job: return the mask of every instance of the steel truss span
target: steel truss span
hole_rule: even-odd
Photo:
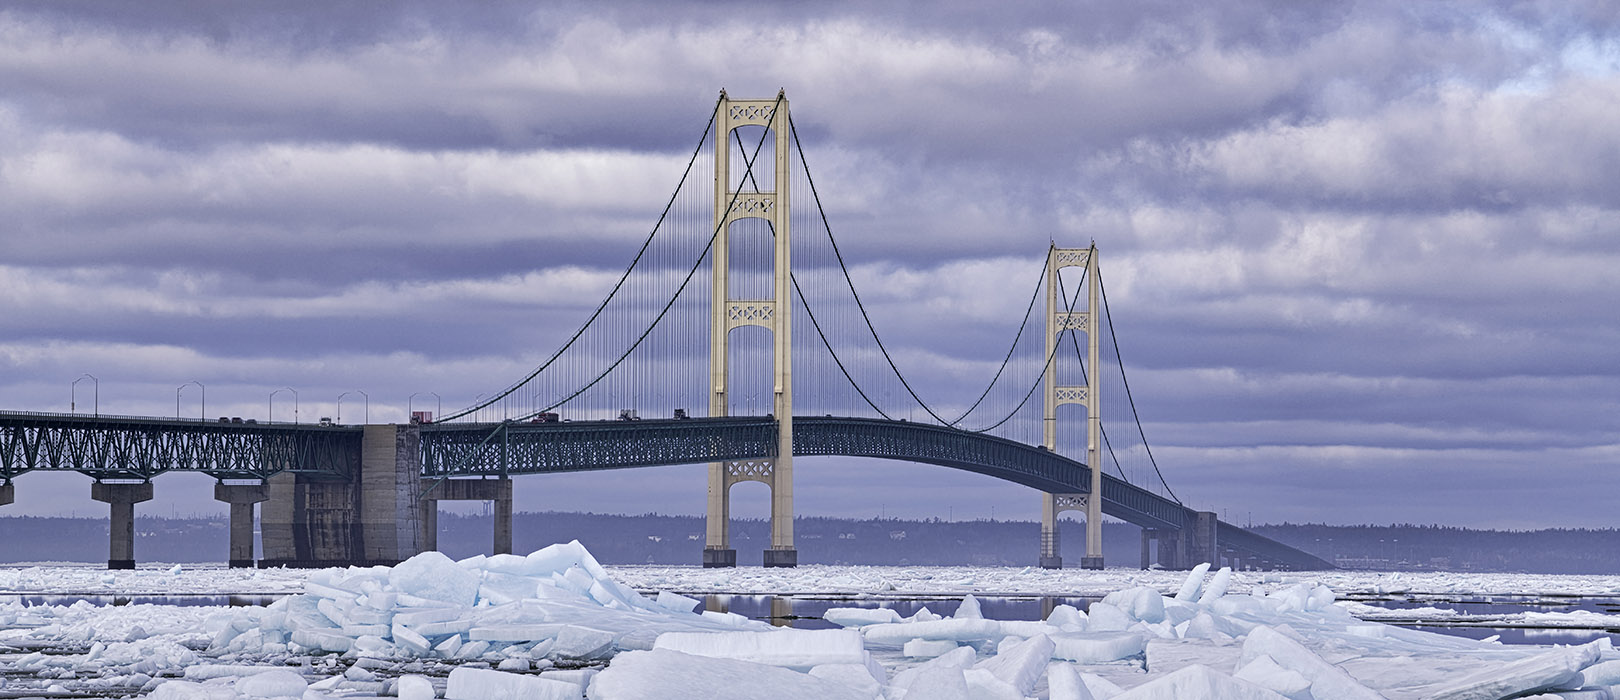
[[[346,479],[357,471],[360,460],[360,428],[273,423],[233,423],[141,417],[0,412],[0,478],[8,481],[27,471],[77,471],[98,480],[146,480],[168,471],[202,472],[220,479],[263,479],[287,470]]]
[[[600,421],[548,423],[442,424],[422,425],[423,472],[428,477],[469,477],[588,471],[776,457],[776,422],[767,416],[678,420]],[[794,452],[796,456],[855,456],[931,464],[978,473],[1048,492],[1089,493],[1090,469],[1084,464],[1045,449],[994,436],[929,424],[864,418],[794,416]],[[1192,509],[1113,476],[1103,474],[1103,513],[1145,528],[1179,530],[1193,520]],[[1222,521],[1219,532],[1221,546],[1298,570],[1332,568],[1326,561]]]

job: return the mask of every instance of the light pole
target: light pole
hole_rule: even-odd
[[[284,387],[270,393],[269,398],[269,414],[267,417],[267,422],[273,421],[273,406],[274,396],[284,391],[291,392],[294,397],[295,405],[295,418],[294,423],[298,424],[298,392],[290,387]]]
[[[179,386],[176,390],[176,418],[180,419],[180,396],[184,387],[194,384],[198,386],[200,390],[200,420],[206,420],[206,388],[201,382],[193,380]]]
[[[85,373],[72,382],[70,401],[70,412],[76,413],[76,387],[79,382],[87,378],[93,382],[94,390],[94,415],[99,416],[99,380],[92,375]]]
[[[339,395],[337,399],[337,418],[339,423],[341,423],[341,403],[344,397],[352,393],[359,393],[365,398],[365,422],[369,425],[369,394],[362,390],[358,390],[346,391]]]
[[[438,401],[436,411],[434,414],[435,417],[442,415],[442,398],[435,392],[413,392],[408,398],[408,414],[414,416],[414,406],[413,401],[415,396],[423,394],[428,394],[434,396]]]

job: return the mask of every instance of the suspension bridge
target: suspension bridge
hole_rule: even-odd
[[[111,507],[110,568],[133,568],[133,507],[153,496],[153,477],[169,471],[196,471],[218,478],[214,497],[231,505],[230,564],[320,566],[395,562],[436,546],[438,500],[484,500],[495,502],[494,552],[510,553],[513,476],[708,463],[707,533],[701,563],[713,567],[736,566],[729,528],[732,486],[747,481],[764,483],[771,493],[771,539],[765,566],[795,566],[794,458],[844,456],[896,460],[970,471],[1030,487],[1042,505],[1041,539],[1029,549],[1040,566],[1061,568],[1058,516],[1074,510],[1085,518],[1085,568],[1102,568],[1101,524],[1105,514],[1142,527],[1142,563],[1182,569],[1206,561],[1258,568],[1319,569],[1329,563],[1184,505],[1171,489],[1147,441],[1119,352],[1097,248],[1048,247],[1020,323],[978,380],[944,380],[925,368],[907,367],[885,341],[838,242],[782,93],[771,99],[733,99],[722,92],[671,196],[622,273],[585,319],[527,375],[461,410],[401,425],[288,424],[0,411],[0,506],[16,499],[15,477],[33,470],[76,471],[93,477],[92,497]],[[255,509],[262,529],[262,556],[254,557]]]

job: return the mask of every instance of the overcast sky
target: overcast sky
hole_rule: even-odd
[[[67,411],[80,375],[97,376],[101,413],[174,415],[177,385],[204,383],[209,414],[264,418],[273,389],[297,388],[302,416],[333,415],[341,391],[366,390],[372,422],[402,420],[411,392],[439,392],[449,409],[518,379],[580,321],[653,224],[721,87],[735,97],[788,96],[832,223],[899,355],[942,364],[993,361],[1005,345],[958,340],[1011,335],[1026,292],[1000,288],[1038,269],[1047,244],[1098,245],[1138,408],[1165,475],[1184,501],[1239,521],[1405,522],[1497,527],[1615,527],[1620,468],[1620,6],[1604,2],[1406,3],[1197,2],[1018,4],[967,2],[766,4],[653,2],[580,4],[289,1],[248,6],[199,0],[140,3],[22,0],[0,12],[0,410]],[[883,462],[800,460],[796,486],[800,515],[1039,518],[1035,493],[975,475]],[[702,513],[704,467],[520,479],[519,510]],[[27,474],[5,514],[100,513],[83,475]],[[144,513],[217,513],[206,476],[164,475]],[[762,486],[736,490],[738,515],[768,512]],[[88,379],[76,387],[80,411],[93,401]],[[363,409],[353,394],[341,407],[348,423]],[[915,309],[956,309],[917,323]]]

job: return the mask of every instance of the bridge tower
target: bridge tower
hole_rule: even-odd
[[[773,459],[710,463],[706,542],[703,558],[703,567],[735,567],[736,553],[729,543],[730,487],[741,481],[760,481],[771,490],[771,547],[763,552],[765,567],[794,567],[797,562],[793,531],[791,325],[788,102],[781,91],[775,99],[732,100],[722,90],[715,120],[715,238],[711,252],[713,279],[711,326],[711,373],[710,416],[728,415],[729,334],[738,327],[752,325],[770,329],[773,340],[773,414],[778,424],[778,448]],[[734,222],[752,217],[768,222],[774,235],[774,285],[771,299],[733,299],[729,289],[728,230]],[[745,126],[763,126],[774,135],[774,178],[771,191],[743,191],[752,178],[742,178],[735,191],[731,189],[731,148],[734,129]],[[759,162],[743,164],[752,171]]]
[[[1043,446],[1047,449],[1056,452],[1056,419],[1058,407],[1065,404],[1079,404],[1085,406],[1087,440],[1086,463],[1090,470],[1089,494],[1043,493],[1040,567],[1054,569],[1062,568],[1057,517],[1064,511],[1075,510],[1085,513],[1086,550],[1080,566],[1087,569],[1103,569],[1102,540],[1102,499],[1100,398],[1099,383],[1099,326],[1100,284],[1097,249],[1094,245],[1087,249],[1049,248],[1047,264],[1046,297],[1047,317],[1046,322],[1048,347],[1055,353],[1044,376]],[[1058,356],[1062,353],[1061,336],[1068,332],[1080,332],[1086,335],[1085,385],[1059,385],[1056,369]],[[1065,267],[1084,267],[1087,287],[1087,306],[1085,311],[1067,311],[1058,295],[1058,273]]]

